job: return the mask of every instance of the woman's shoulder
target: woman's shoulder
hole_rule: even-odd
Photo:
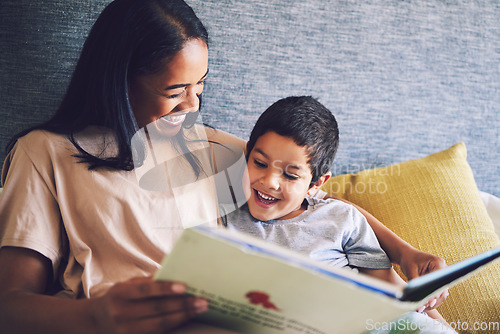
[[[13,147],[7,155],[4,161],[2,171],[2,184],[6,182],[7,175],[12,166],[17,166],[16,169],[20,166],[26,167],[30,165],[35,165],[39,168],[46,168],[42,166],[49,166],[52,160],[59,160],[52,157],[51,158],[52,152],[58,152],[55,148],[64,145],[66,140],[64,136],[43,130],[33,130],[25,135],[17,139],[17,140]]]
[[[69,136],[70,135],[57,133],[46,130],[37,129],[30,132],[18,139],[10,154],[16,154],[16,151],[21,150],[32,160],[53,160],[62,159],[79,153]],[[77,142],[82,147],[90,152],[95,151],[100,152],[104,151],[103,147],[111,147],[113,142],[109,137],[109,130],[105,130],[97,127],[89,127],[77,133],[73,136],[73,140]]]
[[[110,130],[96,127],[89,127],[75,134],[72,139],[67,135],[39,129],[31,131],[18,139],[4,160],[2,171],[2,182],[4,182],[8,173],[15,165],[17,170],[22,166],[32,166],[40,173],[45,173],[50,174],[54,170],[58,168],[63,168],[69,170],[67,166],[77,165],[79,152],[73,142],[77,142],[81,147],[91,153],[105,154],[114,150],[113,142]]]
[[[205,132],[209,141],[227,146],[234,146],[244,151],[246,150],[246,141],[234,135],[227,132],[206,126],[201,126]]]
[[[59,134],[55,133],[45,130],[34,130],[23,136],[19,138],[13,150],[15,151],[17,147],[21,147],[26,153],[31,154],[39,154],[51,150],[55,147],[60,147],[67,144],[69,141],[66,135]]]
[[[46,130],[36,129],[38,130],[33,130],[18,139],[18,142],[25,144],[29,143],[30,144],[47,144],[52,142],[56,142],[64,140],[65,136],[60,134],[54,133]]]

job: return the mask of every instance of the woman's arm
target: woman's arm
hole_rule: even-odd
[[[44,295],[52,267],[49,260],[35,251],[13,247],[5,247],[0,250],[0,322],[2,326],[2,333],[49,333],[53,334],[62,333],[104,333],[108,334],[119,333],[163,333],[187,321],[199,313],[206,311],[208,307],[206,300],[184,295],[185,286],[179,283],[165,282],[158,282],[146,277],[138,278],[114,285],[103,297],[75,300]]]

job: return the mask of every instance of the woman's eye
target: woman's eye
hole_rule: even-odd
[[[181,92],[176,94],[166,95],[164,96],[169,99],[174,99],[180,97],[183,93],[184,95],[185,90],[184,90]]]
[[[267,166],[266,164],[257,160],[254,160],[254,163],[256,167],[261,168],[266,168]]]

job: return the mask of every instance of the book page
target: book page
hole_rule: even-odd
[[[265,251],[259,247],[270,244],[260,241],[246,247],[241,240],[236,243],[216,236],[219,232],[228,237],[227,231],[219,231],[215,234],[209,233],[198,228],[187,229],[170,255],[166,257],[162,269],[156,274],[155,279],[176,280],[186,282],[189,293],[209,299],[210,311],[202,315],[198,319],[207,323],[240,332],[264,334],[281,333],[309,333],[326,334],[335,333],[340,328],[346,332],[363,332],[368,321],[389,321],[408,311],[417,309],[418,304],[403,302],[380,291],[381,286],[391,285],[369,277],[363,277],[364,287],[357,281],[327,275],[323,272],[314,270],[284,259],[283,255],[291,256],[296,254],[287,250],[273,253],[275,247],[270,247]],[[361,276],[343,269],[347,278]],[[396,293],[398,287],[393,286],[392,293]],[[378,282],[370,288],[370,282]]]

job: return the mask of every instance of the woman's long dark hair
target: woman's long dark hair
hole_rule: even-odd
[[[13,137],[7,146],[7,152],[12,149],[17,139],[36,129],[41,129],[68,136],[79,152],[76,156],[83,162],[88,163],[90,169],[105,167],[116,169],[130,170],[134,168],[132,155],[131,140],[138,128],[129,100],[128,85],[139,76],[157,72],[182,49],[187,40],[200,38],[208,44],[208,32],[193,11],[183,0],[115,0],[106,7],[93,26],[85,43],[65,95],[54,116],[45,123],[25,130]],[[102,157],[91,154],[83,149],[74,138],[75,134],[91,125],[105,127],[111,129],[116,139],[118,154],[113,157]],[[188,152],[182,130],[174,139],[183,151]],[[195,170],[197,176],[200,169],[195,156],[188,154],[186,157]],[[185,126],[192,126],[198,113],[191,113],[191,119],[186,119]]]

